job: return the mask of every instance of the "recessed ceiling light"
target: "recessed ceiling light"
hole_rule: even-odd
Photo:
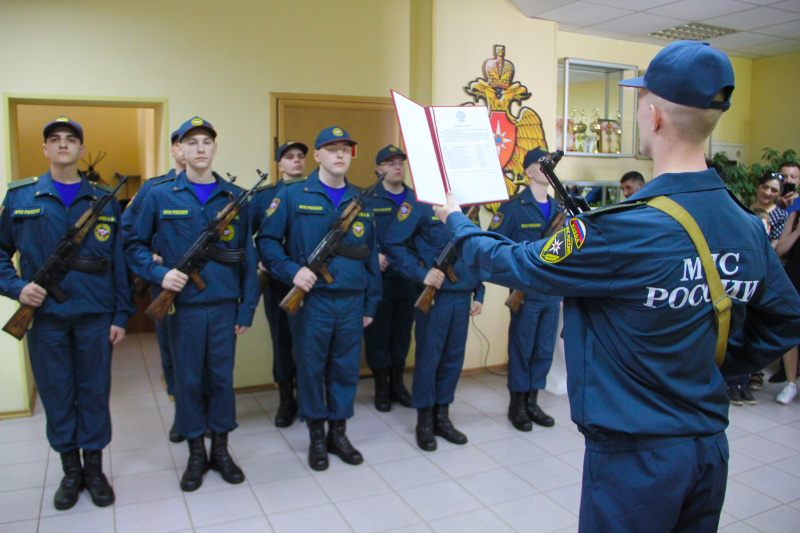
[[[648,34],[651,37],[668,40],[689,40],[704,41],[713,38],[731,34],[737,32],[737,30],[694,22],[691,22],[686,24],[663,30],[656,31]]]

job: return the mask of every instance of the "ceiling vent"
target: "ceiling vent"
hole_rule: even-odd
[[[656,31],[648,34],[648,36],[656,38],[675,41],[676,40],[685,40],[706,41],[713,38],[731,34],[737,32],[737,30],[694,22],[691,22],[686,24],[667,29]]]

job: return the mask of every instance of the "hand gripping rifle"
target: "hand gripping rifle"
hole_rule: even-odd
[[[457,258],[455,252],[453,244],[450,240],[445,247],[444,247],[435,261],[434,268],[444,272],[450,281],[455,284],[458,280],[452,268]],[[437,290],[434,286],[426,285],[423,291],[420,295],[415,303],[415,307],[427,315],[434,302],[434,298]],[[472,205],[466,213],[467,217],[474,222],[478,213],[479,205]]]
[[[95,200],[61,239],[56,249],[34,276],[32,282],[47,290],[59,304],[67,300],[67,296],[57,284],[70,269],[85,272],[99,272],[107,270],[109,266],[107,258],[85,258],[74,255],[75,251],[80,247],[88,233],[100,217],[103,211],[115,196],[126,181],[127,177],[114,173],[119,182],[113,191]],[[19,310],[15,312],[2,329],[19,340],[23,338],[30,325],[36,308],[21,303]]]
[[[512,290],[505,303],[506,306],[510,308],[513,313],[518,313],[521,306],[524,300],[524,292],[519,290]],[[549,226],[545,230],[542,235],[542,238],[549,238],[554,232],[563,227],[566,220],[566,217],[563,212],[558,212]]]
[[[255,191],[267,178],[267,174],[257,170],[260,178],[256,184],[248,191],[243,191],[223,208],[214,220],[208,223],[199,237],[175,266],[177,270],[188,275],[200,291],[204,291],[207,286],[199,275],[199,270],[211,259],[219,257],[223,262],[240,261],[240,257],[229,257],[237,254],[232,251],[219,249],[215,245],[220,239],[227,226],[232,222]],[[144,312],[158,323],[162,321],[171,307],[178,292],[167,289],[163,289]]]
[[[375,172],[378,177],[375,183],[355,197],[342,213],[331,225],[327,233],[309,256],[305,266],[316,275],[321,275],[327,283],[332,283],[334,279],[327,269],[327,260],[335,255],[338,249],[343,252],[341,241],[359,214],[377,186],[384,178],[386,174]],[[301,306],[305,295],[305,291],[294,285],[279,306],[289,314],[294,316]],[[355,250],[355,254],[351,254],[355,259],[360,253]]]

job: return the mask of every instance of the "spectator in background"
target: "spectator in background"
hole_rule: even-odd
[[[777,172],[785,176],[785,182],[790,183],[795,185],[796,189],[800,189],[800,163],[787,161],[781,164]],[[798,195],[796,190],[781,196],[776,202],[778,206],[784,209],[789,213],[800,210],[800,202],[795,202]]]
[[[783,179],[778,173],[767,172],[759,182],[756,192],[756,201],[749,207],[752,209],[760,208],[766,211],[769,215],[770,231],[769,238],[772,243],[773,247],[775,247],[783,229],[788,215],[786,211],[776,205],[776,201],[780,195]]]
[[[637,171],[629,171],[622,176],[620,180],[620,187],[625,198],[628,198],[642,187],[645,183],[643,175]]]
[[[785,269],[789,278],[796,290],[800,291],[800,245],[798,241],[800,234],[800,227],[798,223],[799,213],[796,209],[789,216],[775,248],[778,255],[785,260]],[[793,347],[783,357],[784,370],[788,383],[776,398],[779,403],[790,404],[797,396],[797,388],[796,381],[798,365],[798,347]],[[790,167],[796,171],[800,170],[796,167]]]

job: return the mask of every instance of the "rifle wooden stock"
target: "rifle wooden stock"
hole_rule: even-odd
[[[284,298],[278,306],[290,315],[294,316],[302,305],[306,292],[296,286],[294,286]]]
[[[427,284],[424,289],[418,298],[415,303],[415,307],[423,313],[427,315],[431,308],[434,302],[434,298],[437,292],[436,288]]]
[[[269,273],[259,268],[257,272],[258,276],[259,283],[260,289],[263,292],[268,286],[271,276]]]
[[[512,290],[509,296],[505,302],[505,305],[510,308],[511,312],[518,313],[524,299],[524,292],[517,290]]]
[[[326,266],[322,266],[319,270],[318,274],[321,274],[326,283],[333,283],[334,279],[328,270]]]
[[[173,304],[178,293],[174,291],[166,289],[163,289],[147,308],[145,314],[157,322],[162,322]]]
[[[449,265],[445,271],[445,273],[447,277],[453,284],[457,283],[458,279],[452,267],[452,265]]]
[[[19,340],[22,340],[33,318],[35,308],[27,305],[21,304],[19,308],[8,321],[3,328],[4,331]]]
[[[140,277],[136,276],[134,279],[134,294],[136,297],[143,298],[150,285],[150,283]]]

